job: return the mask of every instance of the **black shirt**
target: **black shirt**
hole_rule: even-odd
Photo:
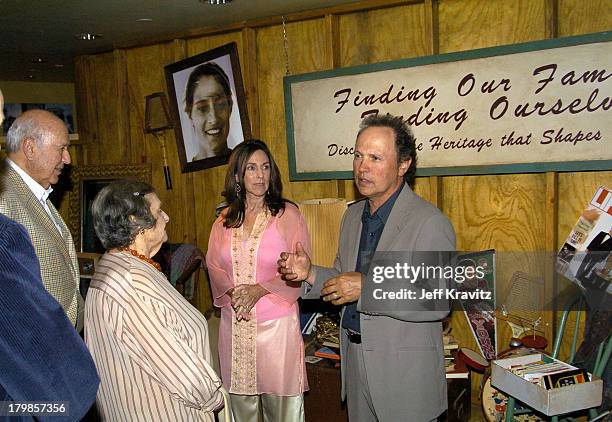
[[[367,199],[362,215],[362,227],[355,271],[359,272],[366,276],[368,272],[371,258],[376,249],[386,223],[397,199],[403,188],[404,182],[389,199],[375,211],[374,215],[370,215],[370,207]],[[350,330],[356,333],[360,333],[360,323],[359,314],[356,309],[358,303],[357,302],[347,304],[342,321],[342,327]]]

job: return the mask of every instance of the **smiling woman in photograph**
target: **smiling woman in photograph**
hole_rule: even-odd
[[[185,96],[185,111],[191,120],[197,142],[195,155],[189,161],[194,161],[216,156],[228,155],[231,151],[228,147],[227,142],[230,129],[230,119],[233,103],[229,79],[224,70],[214,62],[208,62],[195,68],[191,73],[187,82]]]
[[[277,271],[277,260],[282,251],[295,249],[300,242],[306,250],[310,250],[309,236],[305,220],[296,206],[282,197],[282,186],[279,171],[266,144],[254,139],[238,145],[230,157],[223,195],[229,205],[214,223],[209,242],[207,260],[215,306],[222,308],[219,332],[219,353],[222,379],[225,387],[230,391],[232,408],[236,422],[258,421],[258,415],[264,414],[266,421],[293,422],[304,421],[303,392],[308,389],[304,360],[304,348],[300,329],[297,300],[301,292],[301,284],[282,281]]]

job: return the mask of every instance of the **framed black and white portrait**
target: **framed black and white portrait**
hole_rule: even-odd
[[[237,145],[250,138],[250,128],[236,44],[230,43],[169,65],[165,66],[166,81],[170,98],[170,108],[176,122],[174,126],[182,172],[189,172],[208,168],[227,163],[231,150]]]

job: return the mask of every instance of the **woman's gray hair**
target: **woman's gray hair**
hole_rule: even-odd
[[[29,138],[33,139],[39,146],[44,144],[52,135],[47,129],[45,125],[40,125],[40,121],[31,115],[21,115],[12,124],[7,133],[5,149],[8,154],[15,153],[19,150],[24,139]]]
[[[138,233],[143,230],[152,228],[156,222],[156,218],[150,213],[150,203],[143,195],[155,192],[154,188],[148,183],[130,180],[117,180],[104,187],[97,195],[92,204],[92,212],[94,228],[96,233],[102,244],[106,249],[110,249],[129,246],[134,240]]]

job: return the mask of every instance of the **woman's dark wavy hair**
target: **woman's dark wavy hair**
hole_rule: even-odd
[[[361,122],[359,131],[357,137],[366,129],[370,127],[386,127],[392,129],[395,135],[395,144],[398,155],[398,163],[412,159],[408,169],[404,175],[404,181],[414,190],[416,169],[417,165],[417,154],[415,137],[407,124],[403,120],[401,116],[394,116],[389,114],[381,115],[373,115],[368,116]]]
[[[143,195],[156,192],[150,184],[138,181],[126,180],[117,180],[104,187],[97,195],[92,204],[92,212],[94,228],[96,233],[102,244],[106,249],[110,249],[128,246],[133,242],[137,234],[142,230],[152,228],[156,222],[156,218],[150,213],[150,203]]]
[[[254,152],[261,150],[265,153],[270,163],[270,178],[269,187],[265,197],[265,204],[273,216],[277,215],[279,211],[284,210],[286,201],[282,196],[282,184],[279,170],[275,162],[267,145],[261,140],[254,139],[242,143],[235,147],[229,159],[228,168],[225,180],[224,190],[222,194],[229,205],[228,209],[224,222],[224,227],[229,228],[236,228],[241,226],[244,222],[246,203],[246,194],[244,182],[244,176],[248,160]],[[236,176],[241,187],[239,194],[236,190],[237,183]]]

